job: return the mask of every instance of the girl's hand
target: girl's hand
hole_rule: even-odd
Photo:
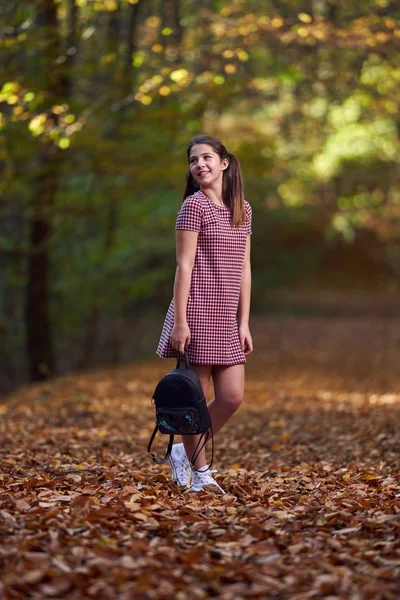
[[[186,322],[185,324],[175,324],[173,327],[170,338],[170,342],[173,348],[182,354],[183,354],[185,350],[190,343],[191,336],[189,328]]]
[[[253,344],[252,339],[248,325],[241,325],[243,326],[239,326],[239,337],[241,346],[243,351],[246,356],[253,352]]]

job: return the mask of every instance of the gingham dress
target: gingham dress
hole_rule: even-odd
[[[200,191],[186,198],[177,216],[176,229],[195,231],[199,232],[187,308],[187,320],[191,335],[191,340],[187,350],[190,362],[194,364],[229,365],[245,363],[246,358],[239,341],[237,315],[247,235],[251,235],[251,206],[245,201],[246,222],[242,227],[231,227],[231,209],[217,205]],[[177,358],[177,353],[170,344],[170,337],[174,322],[174,299],[168,309],[156,354],[163,358]]]

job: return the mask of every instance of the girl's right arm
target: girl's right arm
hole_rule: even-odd
[[[195,259],[197,245],[198,231],[180,230],[176,230],[176,249],[177,265],[174,284],[174,325],[172,330],[170,339],[172,347],[182,354],[190,342],[190,332],[187,321],[187,305],[191,282],[191,277]]]

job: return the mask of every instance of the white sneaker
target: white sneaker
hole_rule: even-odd
[[[192,488],[191,488],[193,492],[198,492],[203,490],[220,494],[224,494],[226,493],[216,481],[211,474],[217,472],[217,470],[207,470],[205,471],[194,471],[193,474]]]
[[[168,459],[172,469],[172,477],[174,482],[182,489],[190,488],[192,475],[192,471],[190,463],[187,457],[183,443],[173,445],[169,459]]]

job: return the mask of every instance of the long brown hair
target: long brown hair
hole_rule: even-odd
[[[239,159],[233,154],[228,152],[220,140],[211,136],[201,135],[192,139],[187,149],[187,153],[188,161],[190,161],[190,153],[193,146],[197,144],[207,144],[217,153],[221,160],[227,159],[229,163],[227,168],[223,172],[222,197],[223,203],[231,209],[231,220],[232,226],[242,226],[245,222],[244,195],[243,179]],[[191,195],[200,190],[200,187],[192,175],[189,168],[187,176],[186,188],[183,197],[183,199]]]

